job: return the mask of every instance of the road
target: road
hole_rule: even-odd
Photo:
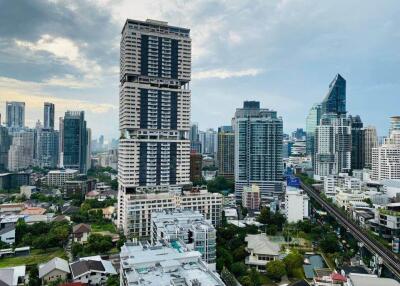
[[[397,255],[392,252],[386,248],[378,242],[368,237],[366,233],[352,221],[350,220],[335,208],[321,198],[317,192],[313,188],[301,183],[302,189],[307,192],[308,195],[314,199],[332,216],[344,227],[358,240],[364,244],[368,250],[382,258],[384,265],[396,276],[400,279],[400,260]]]

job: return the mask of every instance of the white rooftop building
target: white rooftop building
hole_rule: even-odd
[[[215,267],[216,253],[216,230],[210,222],[205,220],[203,215],[199,211],[183,210],[178,209],[173,211],[163,211],[153,212],[151,218],[151,232],[152,234],[151,241],[153,245],[160,241],[165,241],[170,243],[174,246],[177,242],[181,242],[190,250],[199,251],[202,255],[203,260]]]
[[[258,234],[254,235],[247,235],[245,239],[247,243],[246,251],[251,254],[245,259],[245,264],[256,267],[260,272],[265,272],[265,266],[268,262],[273,261],[278,259],[280,249],[280,245],[271,241],[265,234]]]
[[[220,278],[218,274],[210,270],[205,262],[202,261],[200,252],[196,251],[186,251],[180,248],[175,248],[164,245],[152,246],[139,243],[132,243],[128,242],[121,248],[120,259],[120,285],[127,286],[137,285],[156,286],[221,286],[225,285]]]
[[[309,197],[300,189],[292,187],[287,187],[285,197],[285,215],[289,223],[294,223],[302,220],[309,217]]]

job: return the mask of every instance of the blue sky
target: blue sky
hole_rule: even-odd
[[[377,1],[367,0],[327,1],[297,0],[241,1],[231,0],[221,1],[201,0],[191,1],[175,0],[138,1],[120,0],[81,1],[43,0],[0,1],[0,112],[4,113],[6,100],[19,100],[27,102],[27,124],[33,126],[37,119],[42,119],[42,108],[44,100],[56,103],[56,115],[61,116],[65,110],[86,110],[88,123],[97,138],[101,133],[108,137],[118,137],[118,83],[120,31],[126,18],[145,20],[149,18],[167,21],[171,24],[190,28],[193,42],[192,111],[192,121],[199,123],[201,129],[229,124],[236,108],[241,106],[244,100],[260,100],[262,107],[275,109],[283,117],[285,131],[289,132],[298,127],[304,127],[307,113],[312,104],[321,101],[327,92],[329,83],[338,72],[347,80],[347,101],[349,114],[359,114],[366,125],[376,126],[380,135],[387,135],[389,117],[400,113],[400,3],[396,0]]]

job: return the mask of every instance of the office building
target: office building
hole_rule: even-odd
[[[17,173],[1,173],[0,176],[0,190],[5,190],[18,189],[22,186],[27,185],[29,185],[30,179],[30,174],[28,173],[19,172]]]
[[[55,107],[53,103],[45,102],[44,105],[44,129],[54,129],[54,121],[55,111]]]
[[[135,225],[139,223],[145,226],[150,225],[143,221],[136,221],[128,210],[131,203],[137,201],[136,196],[141,197],[149,193],[158,192],[168,192],[173,189],[179,191],[183,186],[190,185],[190,103],[191,93],[189,89],[189,84],[191,76],[191,46],[190,29],[170,26],[165,22],[152,20],[139,21],[127,19],[122,31],[120,51],[120,125],[121,137],[119,147],[118,169],[119,177],[119,201],[118,226],[126,230],[136,229]],[[150,229],[145,229],[143,233],[148,233]]]
[[[349,116],[350,123],[351,127],[351,139],[352,137],[351,144],[352,148],[351,153],[351,169],[356,170],[363,169],[365,165],[365,131],[363,127],[363,123],[359,115],[355,116]]]
[[[139,285],[157,285],[161,286],[180,285],[188,285],[197,286],[204,285],[221,286],[225,285],[217,273],[210,270],[207,264],[202,259],[201,252],[188,250],[183,246],[177,243],[172,246],[163,244],[153,246],[146,244],[142,244],[139,242],[127,242],[122,246],[120,254],[120,286]]]
[[[194,183],[195,182],[200,182],[202,179],[202,167],[203,155],[192,151],[190,155],[190,181]]]
[[[216,155],[217,151],[217,143],[218,139],[217,136],[217,132],[211,128],[210,128],[205,131],[206,132],[200,131],[199,133],[199,137],[202,150],[202,154],[204,154],[209,155],[214,157]]]
[[[235,193],[238,201],[241,201],[243,187],[255,184],[260,187],[261,201],[271,200],[275,197],[283,194],[282,181],[283,170],[282,153],[283,122],[281,118],[277,116],[277,112],[272,110],[260,108],[260,103],[255,101],[245,101],[243,107],[237,109],[234,117],[235,143]]]
[[[90,166],[87,161],[90,161],[90,153],[89,146],[90,138],[90,133],[86,125],[84,111],[67,111],[60,125],[63,131],[60,131],[62,145],[61,150],[63,158],[62,159],[62,167],[67,168],[75,169],[82,173],[86,173]]]
[[[18,102],[12,101],[14,102],[6,102],[6,125],[7,127],[17,129],[26,127],[25,126],[25,103],[23,102]]]
[[[364,145],[365,155],[365,168],[371,169],[372,167],[372,149],[378,147],[378,138],[376,128],[372,126],[367,126],[364,130],[364,141],[365,147]]]
[[[309,197],[300,189],[292,187],[287,187],[285,195],[285,214],[286,218],[289,223],[296,223],[306,218],[309,218]]]
[[[321,115],[326,114],[333,113],[339,115],[346,115],[346,80],[338,73],[330,84],[328,93],[324,99],[321,104]]]
[[[298,141],[296,140],[304,141],[306,138],[306,132],[302,129],[304,128],[298,128],[293,132],[292,133],[291,139],[292,137],[292,139]]]
[[[7,128],[1,125],[1,122],[0,124],[0,172],[3,171],[7,170],[8,166],[8,154],[10,146],[12,142],[12,138],[10,134],[9,133]]]
[[[216,255],[216,229],[210,222],[206,221],[201,213],[197,211],[183,210],[175,210],[170,212],[164,211],[153,212],[151,216],[151,242],[154,245],[160,242],[166,242],[171,244],[182,243],[187,249],[201,252],[203,260],[212,266],[213,270],[215,270]]]
[[[247,186],[243,187],[242,198],[242,207],[252,211],[259,211],[261,202],[260,197],[260,189],[257,185],[253,185],[250,187]]]
[[[34,160],[34,152],[35,152],[34,148],[35,138],[33,130],[27,130],[20,129],[17,131],[10,132],[12,138],[12,142],[9,149],[8,154],[8,171],[18,171],[26,169],[33,166]]]
[[[316,128],[319,124],[321,117],[321,104],[314,104],[310,110],[308,116],[307,114],[306,123],[306,142],[307,155],[315,156],[314,155],[315,151],[314,147],[315,133]]]
[[[226,178],[227,179],[234,179],[235,150],[235,135],[232,126],[223,126],[218,128],[218,145],[217,143],[218,149],[217,155],[218,171],[218,175]]]
[[[348,119],[344,117],[338,117],[334,114],[326,114],[321,120],[320,125],[316,127],[315,142],[315,168],[314,173],[317,179],[319,179],[326,176],[349,172],[351,168],[351,127]]]
[[[59,132],[53,129],[45,129],[40,127],[35,130],[36,135],[35,165],[36,165],[42,168],[56,168],[59,160]]]
[[[191,151],[195,151],[196,153],[200,153],[202,152],[200,139],[199,134],[198,124],[196,123],[192,123],[191,126],[189,135],[191,148]]]

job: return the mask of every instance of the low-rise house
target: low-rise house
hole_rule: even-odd
[[[30,198],[33,193],[37,192],[37,190],[36,186],[29,186],[25,185],[20,187],[20,194],[21,196],[25,196],[25,198],[30,199]]]
[[[70,216],[64,215],[60,215],[53,217],[52,221],[55,222],[60,222],[65,221],[70,222],[71,220]]]
[[[223,210],[225,214],[225,218],[228,220],[236,220],[238,219],[238,215],[237,210],[236,208],[224,208]]]
[[[100,192],[98,200],[101,201],[103,201],[107,199],[116,199],[117,197],[117,193],[118,193],[117,191],[109,190],[105,190]]]
[[[43,284],[45,284],[61,279],[62,281],[66,280],[67,276],[70,272],[69,264],[66,260],[56,257],[46,263],[42,264],[39,265],[39,277],[41,280]]]
[[[351,273],[350,275],[349,273],[347,284],[348,282],[348,286],[400,286],[400,283],[393,279],[377,277],[376,275],[372,275]]]
[[[319,275],[318,271],[316,271],[317,275],[314,277],[313,282],[315,286],[347,286],[347,278],[342,275],[338,273],[329,273],[328,275],[322,274],[323,275]]]
[[[80,208],[75,206],[69,205],[65,205],[63,206],[61,211],[63,215],[71,215],[79,212]]]
[[[54,216],[54,213],[46,213],[48,214],[36,215],[28,215],[24,217],[25,222],[29,225],[31,225],[40,222],[48,223],[51,222]]]
[[[81,223],[74,226],[73,225],[73,230],[72,234],[73,236],[73,241],[79,243],[83,243],[87,242],[91,229],[90,225],[89,225]]]
[[[70,266],[72,277],[73,282],[78,282],[87,284],[92,285],[104,285],[109,275],[116,275],[117,273],[115,269],[110,261],[104,260],[99,256],[94,256],[92,257],[88,257],[82,258],[78,261],[71,263]]]
[[[22,265],[24,266],[20,266],[5,268],[1,268],[0,271],[0,285],[14,286],[23,285],[25,284],[26,268],[26,266]]]
[[[0,213],[18,214],[20,212],[25,209],[25,204],[23,203],[8,203],[6,204],[1,204],[0,207]]]
[[[39,207],[29,207],[20,212],[21,215],[42,215],[46,213],[46,209]]]
[[[246,251],[251,254],[245,259],[245,264],[250,266],[255,267],[261,272],[265,272],[265,267],[268,262],[273,261],[278,259],[280,249],[280,245],[271,241],[265,234],[258,234],[254,235],[247,235],[245,239],[247,243]]]
[[[0,230],[0,240],[3,242],[10,244],[14,244],[15,242],[15,227],[13,226],[8,226]]]
[[[94,190],[92,191],[91,191],[87,193],[86,192],[85,198],[86,200],[93,199],[98,199],[100,194],[98,191]]]
[[[111,220],[113,217],[114,212],[115,214],[115,207],[111,206],[107,207],[102,209],[103,218]]]

